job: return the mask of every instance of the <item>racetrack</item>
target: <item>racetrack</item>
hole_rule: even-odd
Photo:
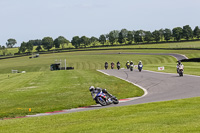
[[[200,76],[184,75],[183,77],[179,77],[178,74],[171,74],[167,73],[155,72],[144,70],[141,72],[135,69],[134,71],[130,71],[129,69],[124,69],[116,70],[118,69],[115,69],[111,70],[101,70],[99,71],[103,73],[111,76],[115,76],[119,78],[138,85],[143,88],[145,88],[146,92],[144,96],[136,98],[131,99],[125,99],[121,100],[119,104],[115,105],[114,104],[107,106],[93,105],[93,106],[77,108],[75,109],[65,110],[52,112],[42,113],[43,114],[29,115],[25,117],[34,117],[39,116],[50,115],[68,113],[84,111],[110,107],[119,106],[124,106],[129,105],[146,103],[164,101],[179,99],[187,98],[196,97],[200,96]]]
[[[93,105],[93,106],[77,108],[68,110],[64,110],[52,112],[42,113],[34,115],[29,115],[25,117],[32,117],[48,115],[60,114],[67,113],[77,112],[96,109],[112,107],[117,106],[124,106],[129,105],[146,103],[164,101],[179,99],[194,97],[196,97],[200,96],[200,76],[184,75],[183,77],[179,77],[178,74],[173,74],[156,72],[144,70],[141,72],[137,71],[139,70],[134,69],[134,71],[130,71],[129,69],[124,69],[116,70],[118,69],[115,69],[111,70],[97,70],[99,71],[110,76],[114,76],[127,81],[136,85],[144,89],[145,93],[142,97],[135,98],[121,99],[119,104],[115,105],[114,104],[107,106]],[[154,55],[167,55],[172,56],[179,60],[188,58],[183,55],[176,54],[146,53],[119,53],[122,54],[138,54],[145,55],[143,54]],[[109,54],[120,54],[118,53],[106,53]]]

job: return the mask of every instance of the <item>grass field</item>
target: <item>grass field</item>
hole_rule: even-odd
[[[135,97],[143,95],[143,91],[137,87],[131,84],[121,80],[113,77],[109,77],[100,73],[96,71],[84,71],[76,70],[74,71],[65,71],[43,72],[31,72],[24,74],[11,74],[8,78],[7,74],[1,74],[0,77],[0,113],[0,118],[9,117],[24,116],[28,114],[42,113],[59,110],[66,109],[81,107],[85,106],[94,105],[95,103],[92,99],[89,90],[89,86],[93,85],[98,86],[105,88],[112,94],[116,96],[120,99],[130,97]],[[29,112],[29,108],[33,109]]]
[[[21,116],[38,113],[47,112],[95,104],[90,95],[88,88],[91,85],[107,88],[111,93],[119,98],[119,99],[129,97],[141,96],[144,92],[131,84],[111,76],[104,75],[96,71],[96,69],[103,69],[105,60],[110,63],[120,61],[123,68],[127,60],[137,63],[141,59],[146,70],[158,71],[156,67],[165,66],[164,72],[176,73],[176,59],[170,56],[146,55],[105,54],[107,55],[100,54],[103,53],[135,52],[140,53],[176,53],[183,54],[191,58],[196,58],[200,56],[199,50],[179,50],[133,49],[127,49],[125,50],[86,51],[69,52],[49,54],[40,54],[40,58],[29,59],[28,56],[9,59],[0,60],[0,118]],[[199,105],[199,98],[191,98],[193,99],[178,100],[166,102],[154,103],[112,108],[63,115],[49,116],[33,118],[13,119],[0,121],[0,132],[71,132],[93,132],[97,130],[100,132],[177,132],[200,131],[198,126],[199,120],[198,113],[200,110]],[[50,71],[50,65],[57,59],[67,59],[67,66],[71,66],[75,67],[75,70],[62,71]],[[200,75],[200,63],[183,63],[185,67],[185,74]],[[11,70],[27,71],[25,73],[11,74]],[[32,107],[32,112],[27,111]],[[98,121],[96,118],[98,113]]]
[[[4,99],[0,101],[0,113],[0,117],[9,117],[22,116],[31,113],[26,111],[29,108],[33,108],[32,113],[46,112],[89,105],[94,104],[89,93],[88,88],[91,85],[98,86],[110,90],[112,94],[117,96],[119,98],[124,98],[131,97],[140,96],[144,93],[136,88],[138,87],[133,87],[132,85],[125,82],[121,81],[116,78],[112,77],[108,77],[96,71],[96,69],[104,69],[104,61],[113,62],[121,61],[121,67],[125,67],[126,60],[137,62],[141,59],[144,65],[144,69],[148,70],[157,71],[158,67],[163,66],[166,68],[163,72],[176,73],[176,60],[174,57],[162,55],[163,56],[153,55],[137,55],[115,54],[107,54],[105,55],[100,52],[95,51],[89,52],[73,52],[67,53],[47,54],[43,54],[38,58],[30,59],[26,56],[17,58],[0,60],[1,65],[0,68],[0,82],[1,98]],[[67,59],[67,66],[73,66],[76,70],[68,71],[50,71],[50,64],[54,62],[57,59]],[[200,75],[199,67],[199,63],[184,63],[185,67],[185,74],[189,74]],[[11,74],[11,70],[27,71],[25,74]],[[120,51],[111,50],[106,52],[116,53]],[[127,88],[126,92],[121,92],[121,88]],[[81,103],[78,98],[85,96]],[[130,51],[123,51],[126,52],[132,52]],[[71,98],[73,102],[70,101]]]
[[[123,133],[159,133],[163,132],[170,133],[183,133],[194,132],[196,133],[200,131],[200,125],[199,127],[200,119],[199,113],[200,111],[200,98],[189,98],[191,99],[186,99],[170,101],[166,102],[160,102],[145,104],[136,105],[120,107],[115,107],[97,110],[67,114],[48,116],[30,118],[26,118],[6,120],[0,122],[0,130],[4,133],[9,133],[13,132],[18,133],[30,133],[34,132],[51,133],[93,133],[98,131],[100,133],[114,133],[118,132]]]

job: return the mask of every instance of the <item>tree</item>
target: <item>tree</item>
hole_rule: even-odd
[[[102,34],[101,36],[100,34],[99,41],[100,43],[104,45],[104,44],[106,41],[106,36]]]
[[[36,49],[38,52],[42,50],[42,49],[41,45],[38,45]]]
[[[183,31],[181,27],[175,27],[177,28],[173,28],[172,33],[173,36],[176,41],[181,41],[179,40],[183,37],[182,36]]]
[[[79,36],[74,36],[76,37],[73,37],[71,42],[72,44],[75,48],[79,48],[80,46],[80,40]]]
[[[116,42],[119,36],[119,32],[120,33],[118,30],[115,30],[111,31],[108,35],[108,39],[112,46],[115,42]]]
[[[120,31],[118,39],[120,38],[121,39],[121,43],[126,43],[126,39],[128,34],[128,30],[125,29],[123,29]],[[118,42],[120,41],[118,40]],[[120,34],[122,34],[120,35]],[[120,36],[121,36],[121,37]]]
[[[7,50],[5,46],[3,46],[1,47],[2,51],[2,54],[5,56],[8,50]]]
[[[152,32],[153,38],[154,41],[159,42],[161,38],[160,37],[160,32],[157,30],[156,30]]]
[[[118,42],[121,44],[125,42],[125,38],[123,36],[122,32],[119,33]]]
[[[129,31],[128,30],[127,39],[128,43],[131,44],[132,44],[133,40],[133,32]]]
[[[85,45],[84,46],[86,49],[86,46],[88,46],[90,42],[88,37],[84,36],[83,35],[80,39],[80,43]]]
[[[54,40],[55,49],[56,48],[60,48],[60,44],[62,46],[62,50],[64,48],[64,44],[68,44],[69,42],[65,37],[61,36],[60,36]]]
[[[18,42],[14,39],[11,38],[7,40],[6,44],[8,48],[11,48]]]
[[[134,40],[136,43],[143,42],[142,34],[143,34],[141,30],[137,30],[139,31],[135,31],[134,38]]]
[[[90,45],[91,43],[94,47],[95,46],[98,40],[99,39],[93,36],[89,39]]]
[[[126,29],[122,29],[121,31],[123,39],[124,38],[126,38],[128,34],[128,30]]]
[[[30,41],[26,43],[26,48],[28,52],[31,52],[33,49],[33,43]]]
[[[53,39],[50,37],[44,37],[42,40],[42,44],[45,50],[46,49],[49,51],[53,46]]]
[[[164,31],[165,30],[161,29],[159,31],[160,36],[160,40],[163,41],[164,37]]]
[[[200,30],[198,26],[196,26],[193,32],[194,37],[198,38],[199,40],[200,36]]]
[[[42,40],[38,39],[34,40],[29,40],[30,44],[31,42],[33,46],[37,46],[42,45]]]
[[[115,38],[113,32],[110,32],[108,36],[108,39],[112,46],[114,44],[115,40]]]
[[[186,40],[190,40],[188,39],[193,38],[193,32],[190,26],[189,25],[185,25],[184,27],[183,25],[183,36]]]
[[[19,53],[22,53],[20,52],[24,53],[26,50],[26,43],[24,42],[22,42],[20,47],[19,48]]]
[[[148,43],[153,40],[153,36],[151,32],[150,31],[146,31],[143,33],[145,33],[144,37],[144,41],[148,41],[146,42]]]
[[[171,30],[166,28],[164,31],[164,39],[168,42],[172,37],[172,31]]]

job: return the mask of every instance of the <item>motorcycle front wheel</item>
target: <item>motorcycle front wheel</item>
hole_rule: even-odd
[[[118,104],[119,102],[117,98],[113,97],[112,100],[114,104]]]
[[[105,100],[106,99],[104,99],[101,97],[97,97],[96,99],[100,105],[101,103],[102,106],[106,106],[107,104]]]

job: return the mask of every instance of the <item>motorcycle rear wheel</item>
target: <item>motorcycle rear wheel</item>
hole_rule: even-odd
[[[96,99],[100,105],[101,103],[102,106],[106,106],[107,104],[105,100],[106,99],[104,99],[101,97],[97,97]]]

